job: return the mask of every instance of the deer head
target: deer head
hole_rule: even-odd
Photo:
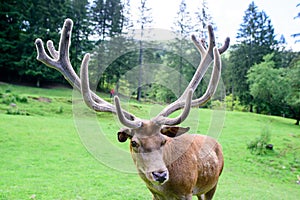
[[[133,159],[140,173],[144,174],[149,181],[159,184],[165,183],[169,178],[169,174],[166,162],[163,157],[163,152],[164,146],[168,144],[173,137],[176,137],[188,131],[188,128],[183,128],[175,126],[183,122],[187,117],[190,111],[191,107],[198,107],[206,103],[212,97],[216,90],[220,78],[221,70],[221,63],[220,54],[227,50],[229,43],[229,38],[227,38],[224,45],[219,49],[215,47],[215,39],[212,27],[208,25],[209,41],[207,48],[203,40],[199,41],[192,35],[192,40],[199,51],[202,58],[197,70],[189,84],[181,96],[174,102],[166,107],[156,116],[150,120],[140,119],[132,114],[125,111],[121,108],[119,97],[115,96],[114,99],[115,106],[95,94],[90,88],[89,84],[88,69],[88,65],[90,58],[90,54],[86,54],[83,59],[81,66],[79,78],[71,65],[69,58],[69,51],[72,27],[73,23],[71,19],[66,19],[62,30],[59,44],[58,51],[54,48],[52,40],[47,42],[47,48],[50,54],[46,53],[41,39],[37,39],[35,43],[37,50],[37,59],[46,65],[60,71],[71,85],[82,93],[83,98],[88,107],[98,112],[110,112],[116,114],[119,120],[125,127],[118,132],[118,141],[125,142],[128,138],[130,141],[130,148]],[[209,65],[214,59],[214,64],[213,69],[208,87],[204,95],[196,99],[192,99],[193,94],[204,75]],[[180,115],[174,118],[167,117],[179,109],[183,109]]]

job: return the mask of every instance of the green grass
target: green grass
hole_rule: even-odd
[[[104,165],[96,159],[87,151],[78,134],[80,128],[73,114],[72,99],[72,90],[63,88],[55,89],[41,89],[1,84],[0,89],[0,94],[13,94],[28,98],[28,102],[15,102],[17,108],[28,115],[12,115],[6,114],[12,105],[0,102],[0,200],[9,199],[77,199],[117,199],[121,200],[128,199],[151,199],[151,195],[137,174],[121,172]],[[218,186],[215,199],[276,199],[293,200],[300,196],[300,185],[296,184],[297,177],[300,173],[300,127],[295,126],[293,120],[276,117],[237,112],[226,112],[224,126],[218,140],[222,144],[225,157],[225,167]],[[274,151],[263,156],[252,155],[247,148],[247,143],[260,135],[266,127],[271,133],[271,142],[274,146]],[[128,144],[117,142],[116,137],[118,126],[111,114],[101,114],[97,116],[102,129],[110,142],[123,149],[128,149]],[[141,117],[148,118],[149,113],[153,112],[153,106],[149,104],[142,105],[135,103],[130,106],[130,111]],[[204,109],[200,111],[200,125],[196,131],[206,135],[208,129],[212,112]],[[39,97],[44,97],[51,99],[51,103],[35,99]]]

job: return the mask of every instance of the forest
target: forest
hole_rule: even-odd
[[[44,42],[51,39],[57,45],[59,40],[61,27],[66,18],[71,18],[74,22],[70,52],[71,61],[75,70],[79,70],[83,55],[88,52],[94,56],[90,68],[95,68],[90,75],[92,83],[97,91],[108,92],[113,88],[123,95],[135,96],[136,100],[145,100],[163,102],[172,102],[176,97],[176,93],[180,93],[184,88],[184,80],[190,80],[195,70],[194,63],[199,63],[200,57],[196,50],[190,48],[189,38],[192,31],[198,32],[200,37],[206,38],[206,28],[208,23],[216,27],[205,0],[201,4],[202,8],[196,13],[198,26],[192,26],[184,0],[182,0],[178,8],[178,15],[174,22],[174,32],[181,36],[167,44],[153,44],[146,40],[130,39],[124,39],[130,28],[137,25],[142,31],[151,21],[151,13],[146,0],[141,0],[138,13],[139,19],[133,21],[129,0],[124,1],[120,0],[50,0],[46,1],[36,0],[0,1],[0,71],[0,81],[21,84],[30,84],[39,87],[58,83],[68,85],[60,73],[36,61],[36,54],[34,42],[38,38],[42,38]],[[300,115],[300,53],[287,49],[284,36],[276,37],[270,17],[252,2],[244,12],[244,16],[236,36],[238,43],[231,46],[228,52],[222,56],[222,80],[225,87],[225,97],[218,97],[210,104],[215,104],[219,101],[225,101],[227,109],[254,112],[262,114],[274,115],[292,118],[296,120],[296,124],[299,125]],[[123,76],[137,67],[140,71],[152,69],[152,65],[165,66],[178,72],[176,92],[161,84],[159,79],[168,79],[168,73],[158,71],[159,77],[152,77],[152,82],[145,82],[147,78],[140,73],[132,80],[124,80]],[[117,52],[119,49],[122,53],[111,62],[111,52]],[[205,87],[204,82],[196,92],[200,97]],[[135,87],[138,91],[123,91],[128,88]],[[296,43],[298,41],[299,33],[294,33]],[[164,49],[165,45],[172,46],[172,48]],[[138,80],[137,86],[130,86]],[[162,70],[162,67],[158,67],[153,70]],[[294,19],[300,18],[300,12]],[[128,47],[137,47],[130,50]],[[300,7],[300,3],[294,7]]]

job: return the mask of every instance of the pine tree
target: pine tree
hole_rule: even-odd
[[[80,66],[84,53],[92,49],[93,47],[92,42],[88,39],[91,34],[91,24],[89,21],[89,4],[88,0],[71,0],[68,9],[68,17],[72,19],[74,23],[72,32],[72,36],[71,40],[72,44],[72,48],[70,50],[71,58],[72,56],[71,62],[75,70],[78,70]]]
[[[192,24],[192,20],[191,13],[188,11],[186,2],[185,0],[181,0],[177,14],[177,16],[176,20],[174,24],[175,25],[173,28],[175,31],[176,32],[180,34],[180,37],[185,38],[189,37],[191,33],[193,30]]]
[[[112,37],[121,33],[123,28],[124,21],[124,17],[123,8],[124,6],[120,0],[112,0],[108,1],[100,0],[95,0],[93,3],[91,10],[92,20],[94,24],[94,33],[96,33],[99,37],[100,39],[96,42],[99,43],[104,40],[108,37]]]
[[[207,40],[208,42],[208,32],[207,27],[209,24],[213,26],[214,30],[218,29],[216,27],[216,26],[213,21],[212,17],[209,12],[207,2],[206,0],[203,0],[200,7],[199,7],[198,11],[195,12],[196,17],[195,24],[193,27],[194,31],[199,38],[204,38],[206,42]]]
[[[186,42],[189,38],[190,37],[193,30],[192,19],[191,14],[188,10],[188,8],[185,0],[181,0],[177,14],[177,16],[173,29],[179,36],[176,40],[174,44],[170,44],[175,48],[173,51],[177,53],[172,56],[171,54],[168,58],[171,59],[169,63],[171,63],[175,66],[172,67],[178,67],[179,76],[178,83],[178,94],[182,93],[185,86],[181,83],[183,83],[183,71],[187,69],[184,65],[185,65],[183,58],[183,55],[186,51],[187,46],[189,46]],[[175,61],[177,62],[171,62],[171,60]]]
[[[147,25],[152,24],[151,9],[147,7],[147,0],[141,0],[139,8],[140,15],[139,18],[138,23],[140,26],[141,38],[139,42],[139,73],[138,82],[137,95],[136,99],[139,101],[141,100],[142,94],[142,87],[143,77],[144,53],[143,39],[144,35],[144,31]]]
[[[45,80],[55,80],[59,77],[61,77],[58,72],[49,68],[45,67],[43,64],[36,61],[36,53],[35,49],[34,42],[37,37],[41,37],[45,41],[50,39],[54,41],[59,41],[59,32],[61,25],[66,17],[65,15],[66,11],[65,9],[68,2],[63,0],[42,1],[36,0],[29,0],[27,1],[22,1],[18,11],[22,14],[21,22],[19,30],[20,32],[20,37],[18,42],[19,54],[21,55],[21,59],[15,63],[17,72],[20,78],[25,81],[35,81],[37,86],[40,86],[40,81]]]
[[[246,76],[247,72],[250,68],[250,67],[263,61],[263,56],[274,52],[276,49],[278,43],[275,39],[274,30],[271,21],[267,15],[264,11],[259,11],[257,6],[252,2],[249,6],[245,13],[242,23],[238,32],[237,37],[239,44],[234,46],[230,58],[233,64],[233,67],[231,72],[233,80],[233,86],[234,90],[243,104],[248,105],[251,112],[253,111],[252,97],[249,92],[249,84],[247,83]]]

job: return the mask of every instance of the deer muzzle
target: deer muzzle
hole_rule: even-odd
[[[160,172],[152,172],[153,179],[157,182],[160,182],[158,183],[162,184],[166,181],[168,180],[168,171],[164,171]]]
[[[168,170],[163,170],[165,171],[159,170],[161,171],[156,171],[148,173],[147,176],[147,177],[153,184],[158,185],[162,185],[169,180],[169,174]]]

